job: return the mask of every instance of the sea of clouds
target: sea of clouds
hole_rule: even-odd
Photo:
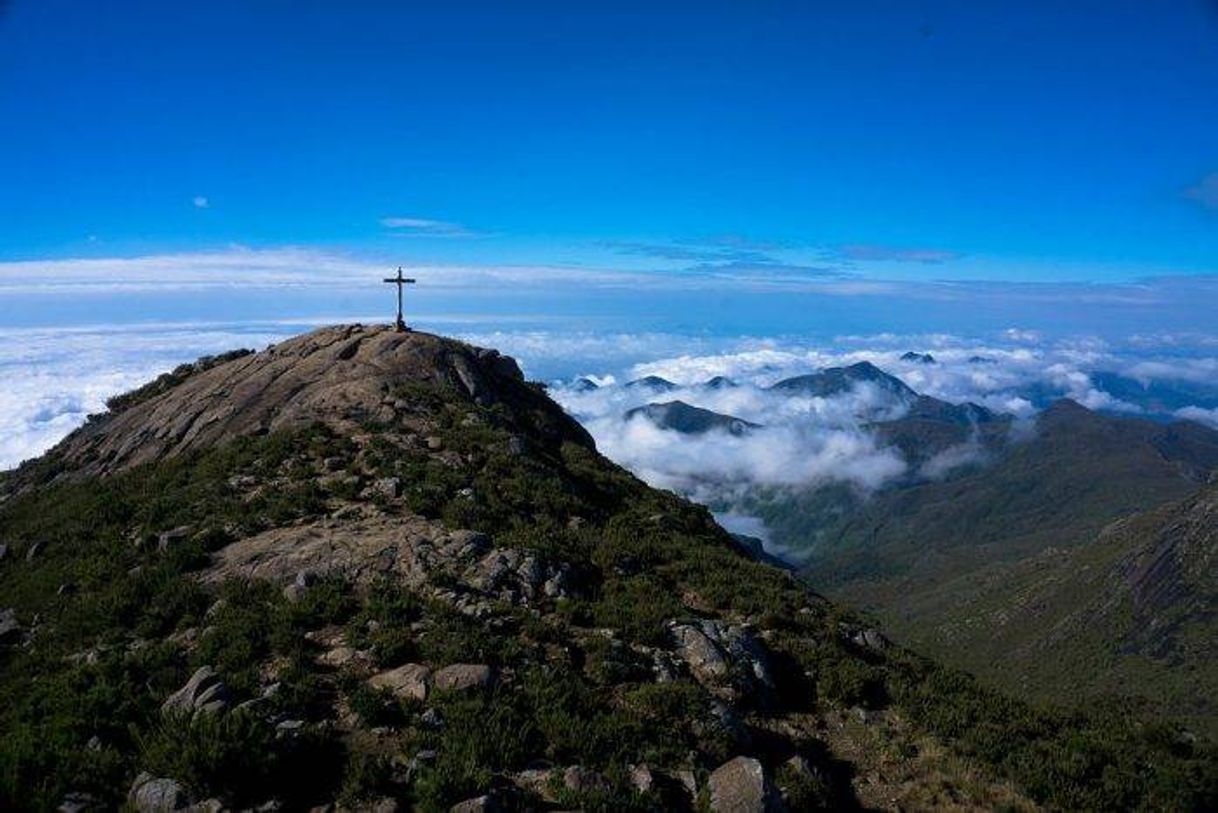
[[[1049,338],[1016,329],[978,339],[946,334],[841,336],[814,342],[796,337],[744,337],[565,330],[485,330],[477,322],[423,325],[518,357],[528,377],[549,382],[551,394],[592,433],[601,451],[651,483],[719,506],[756,484],[787,489],[842,482],[867,492],[909,474],[909,465],[897,451],[878,442],[866,424],[900,416],[904,408],[881,389],[863,385],[831,399],[772,393],[766,387],[788,377],[868,360],[919,392],[955,403],[969,401],[1027,420],[1052,397],[1069,397],[1090,408],[1133,414],[1144,412],[1144,405],[1109,394],[1095,381],[1096,372],[1115,372],[1142,383],[1182,381],[1218,389],[1218,342],[1207,336],[1132,336],[1118,344],[1092,337]],[[104,411],[106,398],[135,387],[181,363],[239,347],[258,349],[333,318],[305,322],[140,324],[75,328],[0,328],[0,468],[9,468],[44,451],[94,413]],[[645,418],[623,418],[634,407],[676,399],[763,426],[738,436],[723,431],[695,436],[660,429]],[[1174,416],[1218,426],[1218,399],[1176,408]],[[960,448],[919,473],[936,476],[974,459],[975,449]],[[678,384],[671,393],[621,385],[651,374]],[[723,520],[765,535],[752,517],[729,514]],[[717,375],[731,378],[738,387],[709,390],[701,384]],[[935,364],[901,358],[909,351],[933,354]],[[590,391],[572,385],[581,375],[601,385]]]
[[[1048,340],[1032,332],[1013,330],[979,340],[945,334],[842,336],[823,344],[805,344],[796,339],[741,339],[709,352],[683,352],[638,362],[619,369],[589,364],[583,375],[600,386],[591,390],[573,378],[551,383],[551,394],[591,431],[601,451],[655,486],[671,489],[712,505],[731,506],[735,497],[752,487],[801,488],[841,482],[866,493],[906,476],[939,477],[982,458],[978,445],[966,443],[946,451],[914,471],[897,450],[879,443],[867,425],[902,416],[906,407],[882,389],[865,384],[829,398],[771,392],[768,387],[785,378],[868,360],[920,393],[954,403],[972,402],[1015,417],[1013,432],[1031,432],[1035,413],[1057,397],[1070,398],[1091,409],[1132,415],[1149,414],[1147,405],[1106,392],[1095,374],[1114,372],[1141,385],[1187,381],[1210,386],[1211,398],[1218,398],[1218,375],[1212,342],[1203,337],[1135,336],[1117,345],[1090,336]],[[635,406],[677,400],[763,426],[743,435],[719,431],[694,436],[660,428],[643,416],[624,417]],[[1218,427],[1218,412],[1212,401],[1151,416],[1158,420],[1190,419]],[[670,392],[623,386],[627,381],[657,375],[679,386]],[[704,382],[721,375],[739,384],[731,388],[708,388]],[[754,520],[727,510],[727,521],[743,527]],[[934,364],[902,357],[911,351],[933,355]]]

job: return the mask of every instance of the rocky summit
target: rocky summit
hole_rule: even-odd
[[[503,355],[427,334],[346,325],[320,330],[257,353],[235,353],[185,366],[121,398],[47,454],[0,479],[0,809],[271,810],[716,810],[1206,807],[1218,791],[1212,746],[1169,727],[1135,726],[1120,709],[1058,710],[1014,701],[890,642],[879,630],[819,597],[789,572],[754,559],[700,507],[648,486],[598,454],[589,436]]]

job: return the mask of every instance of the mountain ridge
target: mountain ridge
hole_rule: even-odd
[[[349,326],[325,329],[197,372],[77,431],[42,459],[4,476],[8,498],[0,507],[0,592],[5,629],[0,671],[0,806],[52,810],[70,798],[98,806],[152,809],[150,797],[223,809],[263,805],[449,809],[738,809],[972,806],[1012,808],[1197,804],[1216,788],[1208,742],[1175,745],[1169,732],[1139,733],[1121,715],[1066,713],[1019,704],[888,641],[878,630],[819,597],[787,572],[752,561],[705,509],[648,486],[599,455],[584,432],[503,356],[439,337]],[[1112,767],[1104,779],[1054,774],[1050,766],[1081,761]]]

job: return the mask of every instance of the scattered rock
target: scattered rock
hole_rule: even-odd
[[[552,598],[569,597],[573,591],[570,567],[566,563],[546,563],[534,553],[511,549],[496,548],[491,550],[465,574],[465,581],[471,586],[501,600],[514,605],[533,604],[545,597]]]
[[[201,666],[183,687],[169,696],[162,705],[162,713],[167,715],[178,714],[213,714],[222,712],[228,708],[230,699],[227,687],[210,666]]]
[[[434,730],[443,729],[444,723],[442,715],[436,708],[429,708],[420,715],[420,722],[425,726]]]
[[[40,542],[34,542],[28,549],[26,553],[26,560],[31,561],[41,553],[44,544]]]
[[[76,585],[71,582],[66,582],[59,585],[56,592],[56,596],[64,596],[74,594],[76,591]]]
[[[604,776],[595,771],[580,765],[574,765],[567,768],[563,773],[562,781],[565,788],[577,793],[588,793],[608,791],[610,784]]]
[[[343,457],[334,456],[328,457],[323,460],[323,467],[328,471],[334,472],[344,469],[346,465],[346,461]]]
[[[298,719],[287,719],[279,722],[276,726],[276,731],[281,734],[286,735],[294,735],[299,733],[305,727],[305,721]]]
[[[693,770],[687,769],[682,769],[675,772],[674,775],[678,782],[685,790],[691,799],[696,799],[698,795],[698,789],[697,778]]]
[[[425,441],[428,449],[434,451],[438,451],[442,449],[444,444],[442,438],[435,436],[428,436]]]
[[[358,655],[357,651],[348,646],[338,646],[329,650],[317,658],[318,662],[324,665],[335,668],[341,668],[351,663],[357,659]]]
[[[762,765],[758,760],[749,757],[739,756],[723,764],[710,775],[708,782],[710,797],[710,809],[719,813],[769,813],[778,809],[778,804]]]
[[[84,792],[69,792],[57,808],[57,813],[86,813],[86,811],[101,809],[101,805],[99,805],[96,798],[89,794]]]
[[[886,650],[888,646],[888,642],[886,638],[874,628],[867,628],[856,634],[854,639],[855,643],[873,651],[880,652]]]
[[[481,796],[465,800],[454,805],[450,809],[450,813],[497,813],[505,809],[499,804],[496,798],[489,794]]]
[[[146,772],[142,772],[136,778],[129,793],[128,799],[134,809],[140,813],[162,813],[186,809],[190,804],[190,800],[184,788],[174,779],[154,777]]]
[[[675,654],[685,662],[696,680],[717,696],[730,702],[746,699],[764,705],[775,685],[770,669],[767,654],[761,642],[755,638],[749,629],[741,625],[729,625],[719,620],[703,620],[692,623],[669,622],[669,630],[675,645]]]
[[[238,491],[247,491],[253,489],[258,483],[257,478],[251,475],[236,475],[226,480],[229,487]]]
[[[385,498],[392,499],[399,497],[402,491],[400,478],[396,477],[387,477],[376,480],[372,483],[371,488],[372,492]]]
[[[21,633],[21,626],[17,619],[15,609],[11,609],[0,610],[0,644],[8,643],[16,639]]]
[[[298,572],[292,584],[284,588],[283,595],[290,601],[297,601],[310,588],[315,585],[317,581],[317,577],[315,573],[306,569]]]
[[[188,537],[190,530],[189,526],[180,526],[169,530],[160,532],[157,537],[157,550],[160,552],[165,552],[172,546],[183,541]]]
[[[632,786],[640,793],[650,793],[656,785],[656,778],[650,768],[645,764],[632,766],[629,771],[629,779]]]
[[[379,673],[368,679],[368,684],[374,688],[390,690],[397,697],[422,701],[426,699],[431,684],[431,670],[425,665],[412,663]]]
[[[473,689],[484,689],[489,687],[493,681],[493,671],[490,666],[482,664],[453,664],[440,669],[434,674],[433,683],[435,689],[447,691],[463,691]]]

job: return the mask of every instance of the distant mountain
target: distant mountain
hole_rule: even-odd
[[[702,384],[702,388],[714,390],[731,389],[739,386],[734,380],[724,376],[715,376]]]
[[[723,431],[733,435],[742,435],[753,429],[760,428],[759,425],[742,419],[693,406],[679,400],[661,403],[654,403],[627,411],[624,416],[627,421],[639,416],[645,418],[660,428],[691,435],[703,434],[713,431]]]
[[[885,372],[870,362],[860,362],[846,367],[830,367],[819,372],[785,379],[769,387],[770,391],[784,394],[829,397],[849,391],[859,384],[871,384],[901,400],[912,402],[918,395],[900,379]]]
[[[906,460],[915,465],[924,463],[938,455],[965,444],[975,444],[979,448],[994,450],[1007,441],[1012,420],[1011,416],[997,414],[986,408],[972,403],[954,404],[927,396],[918,396],[905,415],[898,419],[870,424],[868,428],[885,444],[897,447]]]
[[[600,388],[598,384],[592,380],[586,377],[580,377],[572,383],[571,388],[577,392],[587,392],[594,391]]]
[[[1184,407],[1194,406],[1206,409],[1218,408],[1218,387],[1211,383],[1192,382],[1185,380],[1153,380],[1144,382],[1112,372],[1098,372],[1090,375],[1093,386],[1124,402],[1133,404],[1151,413],[1170,414]]]
[[[659,392],[666,392],[678,389],[678,385],[668,380],[658,376],[650,375],[627,382],[624,387],[628,389],[647,389]]]
[[[935,358],[930,353],[921,353],[910,351],[905,353],[900,357],[902,361],[919,363],[924,364],[936,364]]]

